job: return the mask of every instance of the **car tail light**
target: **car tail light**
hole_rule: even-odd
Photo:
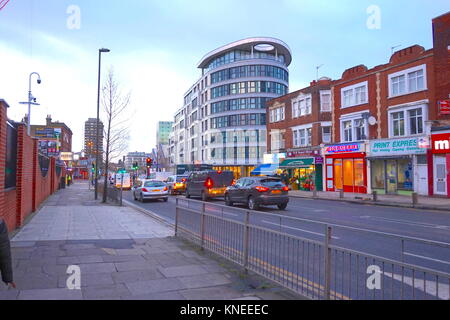
[[[223,172],[220,170],[218,170],[217,173],[220,174]]]
[[[269,188],[268,187],[260,186],[256,186],[255,189],[259,192],[265,192],[269,191]]]
[[[231,183],[231,185],[235,185],[236,184],[236,180],[234,178]]]
[[[142,188],[143,193],[144,192],[148,192],[148,191],[146,188]]]
[[[182,180],[183,183],[187,181],[186,180],[184,177]]]
[[[213,186],[213,182],[211,178],[207,178],[207,180],[205,182],[205,186],[209,189],[211,189]]]
[[[168,187],[164,187],[163,191],[167,191],[168,189]]]
[[[289,187],[287,186],[286,186],[281,189],[284,191],[289,191]]]

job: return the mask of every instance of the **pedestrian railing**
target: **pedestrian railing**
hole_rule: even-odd
[[[200,246],[242,266],[245,270],[254,272],[302,295],[315,299],[335,299],[339,300],[362,299],[440,299],[449,300],[450,295],[449,250],[450,244],[381,232],[318,222],[306,219],[295,218],[279,215],[181,198],[177,198],[176,205],[175,234],[194,242]],[[413,264],[414,260],[422,256],[414,253],[430,252],[434,250],[441,251],[448,260],[435,259],[424,261],[423,265]],[[363,243],[350,242],[351,234],[365,236]],[[440,268],[431,268],[425,264],[435,261]],[[311,238],[295,235],[296,232],[310,234]],[[369,246],[368,242],[375,243],[373,247]]]

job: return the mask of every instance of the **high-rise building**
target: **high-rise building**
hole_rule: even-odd
[[[175,113],[173,129],[170,139],[171,166],[183,164],[209,164],[219,169],[234,171],[237,177],[246,176],[259,164],[263,161],[263,156],[266,151],[266,102],[271,99],[288,93],[289,78],[288,69],[292,59],[289,47],[283,41],[273,38],[260,37],[240,40],[221,47],[205,55],[198,64],[202,76],[184,95],[184,105]]]
[[[161,144],[166,145],[170,144],[169,143],[169,136],[172,129],[173,123],[172,121],[160,121],[158,124],[158,128],[156,137],[157,145]]]
[[[95,157],[97,137],[97,118],[90,118],[85,122],[84,135],[84,147],[85,153],[87,157]],[[99,153],[102,154],[103,152],[103,131],[104,127],[103,123],[99,120],[99,131],[98,129],[99,137]]]

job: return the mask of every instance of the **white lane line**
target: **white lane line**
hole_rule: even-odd
[[[324,234],[319,233],[306,230],[298,228],[282,225],[283,228],[286,228],[295,230],[299,231],[316,235],[324,237]],[[262,220],[262,222],[268,224],[277,226],[281,226],[279,224],[271,222],[264,220]],[[333,239],[341,239],[338,237],[332,236]]]
[[[415,222],[404,220],[391,219],[387,218],[370,216],[362,216],[359,218],[368,219],[369,219],[381,221],[386,221],[394,223],[409,225],[416,226],[431,228],[436,229],[450,229],[450,226],[432,224],[419,222]]]
[[[423,259],[428,260],[445,264],[450,265],[450,263],[449,261],[445,261],[428,257],[420,255],[414,254],[408,252],[404,252],[404,256],[405,255],[411,256]]]

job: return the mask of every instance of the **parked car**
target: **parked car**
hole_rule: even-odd
[[[186,184],[186,190],[185,195],[188,199],[192,196],[200,197],[204,201],[208,201],[209,198],[223,197],[225,193],[227,187],[233,184],[234,178],[233,172],[229,171],[199,171],[197,172],[192,172],[187,179]]]
[[[167,186],[169,189],[169,194],[173,195],[177,194],[181,194],[185,192],[186,188],[186,183],[188,176],[182,175],[173,175],[168,178],[166,182]]]
[[[163,199],[163,201],[167,202],[169,193],[168,188],[164,182],[156,180],[144,179],[146,180],[137,180],[133,188],[133,194],[134,200],[138,200],[142,202],[148,199]]]
[[[277,205],[280,210],[286,209],[289,201],[288,192],[289,188],[285,185],[281,179],[270,177],[252,177],[246,178],[239,179],[234,185],[227,187],[225,194],[225,199],[226,205],[231,206],[235,203],[240,203],[247,204],[250,210],[258,210],[261,205]]]

